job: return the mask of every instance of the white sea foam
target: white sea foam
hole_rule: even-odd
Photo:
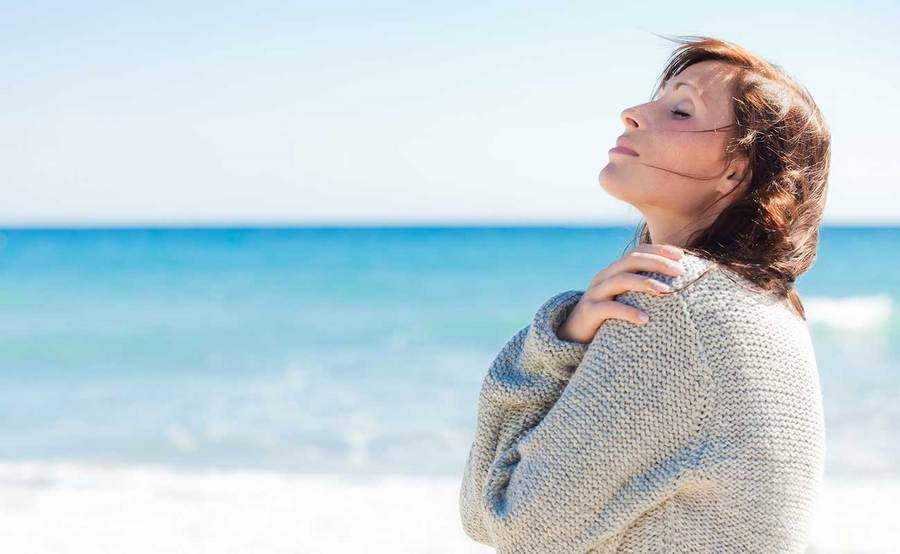
[[[453,476],[434,478],[401,476],[362,480],[338,475],[294,474],[267,471],[209,470],[201,472],[144,466],[110,466],[40,462],[0,462],[0,530],[4,551],[33,553],[199,553],[308,553],[331,552],[490,553],[495,549],[471,541],[461,530],[457,508],[459,481]],[[889,508],[900,494],[900,477],[872,479],[826,478],[813,523],[809,554],[900,552],[900,537],[891,533],[899,513]]]
[[[821,324],[844,330],[868,330],[882,327],[887,324],[892,314],[893,304],[891,296],[885,294],[869,296],[854,296],[841,298],[825,297],[811,297],[802,299],[809,323]]]

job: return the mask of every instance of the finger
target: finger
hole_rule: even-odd
[[[658,279],[648,276],[627,272],[622,272],[597,284],[584,293],[588,300],[597,301],[611,300],[618,295],[629,291],[646,292],[652,294],[660,295],[671,292],[671,286]]]
[[[673,259],[678,260],[682,258],[684,254],[684,250],[678,246],[667,244],[660,244],[644,243],[637,246],[634,250],[650,253],[653,253]]]
[[[645,271],[662,273],[674,276],[680,275],[683,271],[681,256],[676,252],[684,253],[680,248],[669,245],[642,244],[594,275],[587,288],[594,287],[602,281],[607,279],[618,273]]]
[[[598,318],[602,321],[610,319],[619,319],[641,325],[648,322],[642,319],[642,315],[647,315],[646,312],[632,306],[612,300],[608,300],[593,304],[592,309],[596,311]],[[649,320],[649,315],[646,319]]]
[[[668,257],[653,253],[638,251],[632,251],[612,264],[607,269],[606,277],[609,277],[619,273],[626,272],[636,273],[641,271],[648,272],[655,272],[675,276],[681,275],[684,271],[683,262],[679,260],[675,260]]]

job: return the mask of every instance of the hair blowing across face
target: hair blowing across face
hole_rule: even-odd
[[[749,184],[743,193],[724,208],[711,225],[695,232],[683,246],[685,250],[712,260],[754,283],[758,289],[788,298],[792,308],[805,320],[805,312],[793,282],[814,263],[825,202],[830,162],[830,132],[823,116],[808,91],[777,66],[730,42],[705,36],[685,36],[675,39],[662,37],[682,45],[673,50],[660,78],[664,82],[692,64],[708,60],[718,60],[734,66],[736,71],[732,100],[735,119],[724,154],[724,167],[736,156],[743,155],[749,162]],[[640,244],[652,241],[645,221],[639,226],[636,238]]]

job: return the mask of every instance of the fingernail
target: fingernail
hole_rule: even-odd
[[[650,320],[648,314],[642,312],[642,313],[639,314],[638,318],[642,323],[646,323]]]
[[[656,280],[651,280],[650,283],[652,287],[659,291],[663,292],[667,292],[671,291],[671,287],[667,284]]]

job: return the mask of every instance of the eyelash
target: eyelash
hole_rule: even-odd
[[[677,110],[672,110],[672,113],[678,115],[676,114],[680,114],[686,117],[688,117],[691,115],[684,112]]]

